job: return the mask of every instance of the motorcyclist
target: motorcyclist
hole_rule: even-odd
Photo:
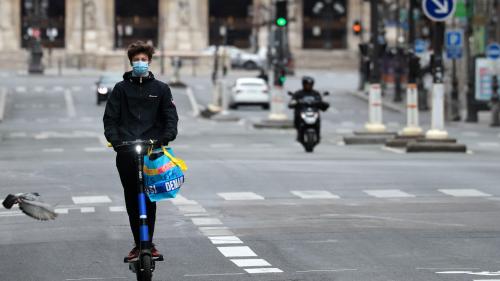
[[[300,125],[301,117],[300,115],[301,111],[301,107],[299,101],[307,97],[312,97],[318,102],[320,110],[325,111],[329,108],[329,104],[323,101],[321,94],[317,91],[313,89],[314,85],[314,79],[309,76],[304,76],[302,79],[302,89],[297,91],[292,95],[292,99],[289,104],[289,108],[294,109],[294,125],[297,130],[297,141],[302,142],[301,136],[303,136],[302,132],[300,132]],[[315,127],[319,137],[320,135],[320,120],[319,120]]]

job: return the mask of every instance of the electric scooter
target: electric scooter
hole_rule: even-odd
[[[129,264],[129,268],[132,272],[136,273],[137,281],[151,281],[153,273],[155,269],[155,262],[164,260],[163,256],[153,257],[151,251],[152,247],[152,243],[149,238],[149,230],[147,222],[146,199],[145,189],[143,177],[143,160],[147,150],[153,146],[158,141],[154,140],[141,140],[140,139],[133,141],[125,141],[119,146],[133,146],[137,156],[136,160],[138,176],[137,189],[138,195],[140,226],[140,233],[139,256],[137,260],[130,260],[126,257],[124,258],[124,262]]]

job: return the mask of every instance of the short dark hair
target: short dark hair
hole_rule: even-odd
[[[127,54],[130,62],[132,62],[133,57],[137,55],[138,54],[143,53],[147,55],[149,60],[151,61],[154,53],[154,47],[142,41],[136,41],[128,46]]]

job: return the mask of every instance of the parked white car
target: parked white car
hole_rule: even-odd
[[[225,48],[229,55],[232,67],[234,68],[255,69],[262,68],[265,64],[266,57],[264,53],[264,56],[262,51],[256,54],[245,51],[233,46],[219,46],[219,54],[222,55],[222,48]],[[215,51],[215,47],[216,46],[212,45],[202,51],[203,54],[209,55],[213,55]]]
[[[270,103],[270,95],[269,88],[267,84],[263,79],[259,78],[239,78],[231,89],[230,108],[235,109],[242,105],[256,105],[261,106],[265,109],[269,109]]]

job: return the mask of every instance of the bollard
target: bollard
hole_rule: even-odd
[[[491,106],[491,122],[490,126],[492,127],[496,127],[500,126],[500,120],[499,116],[500,112],[500,97],[498,93],[498,88],[499,88],[497,75],[493,75],[492,78],[492,85]]]
[[[58,58],[58,76],[62,76],[62,58]]]
[[[369,122],[365,125],[365,129],[369,132],[374,133],[386,132],[386,128],[382,121],[382,105],[381,88],[380,84],[371,84],[369,92]]]
[[[271,96],[270,113],[268,119],[270,120],[283,121],[288,119],[287,115],[283,112],[285,112],[285,105],[284,92],[282,87],[272,87],[271,90]]]
[[[426,138],[431,139],[448,139],[448,134],[444,128],[444,83],[434,83],[432,90],[432,110],[431,114],[432,114],[431,128],[426,134]]]
[[[417,136],[422,134],[422,130],[419,125],[418,99],[418,93],[417,84],[413,83],[409,83],[407,87],[407,125],[401,133],[404,136]]]
[[[217,112],[221,111],[221,100],[222,96],[221,93],[222,89],[220,80],[216,80],[214,85],[212,93],[212,103],[208,105],[208,109],[212,112]]]

